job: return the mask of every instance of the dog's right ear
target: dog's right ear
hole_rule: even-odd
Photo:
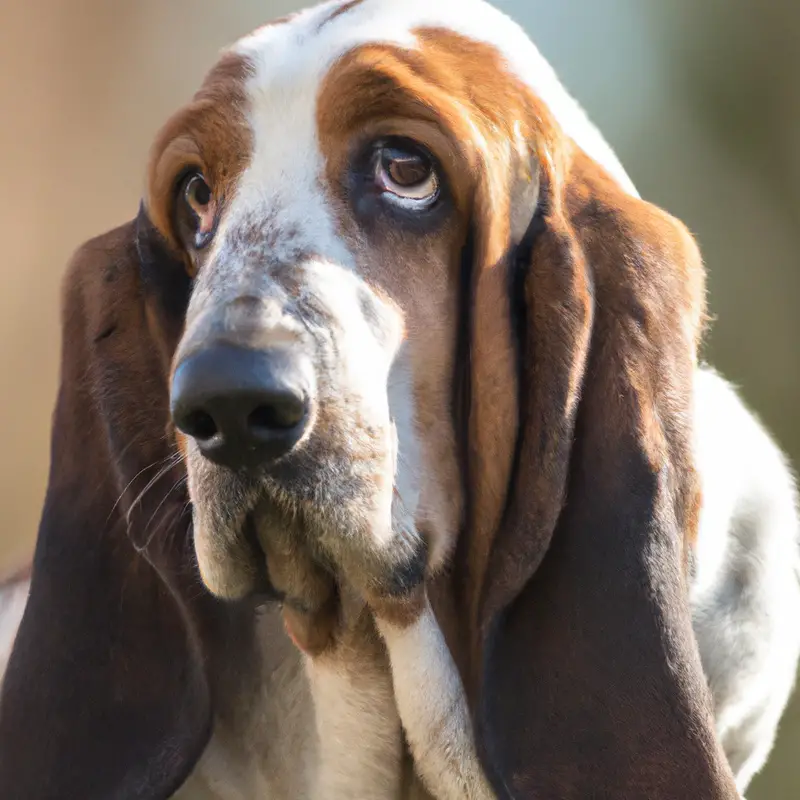
[[[198,595],[181,460],[168,430],[167,383],[164,362],[180,322],[165,323],[180,312],[181,291],[188,297],[188,277],[160,245],[145,216],[83,245],[73,260],[64,283],[61,376],[53,424],[50,476],[34,559],[29,601],[14,646],[0,696],[0,797],[30,800],[169,797],[185,781],[210,736],[210,698],[195,620],[206,597],[188,603],[185,598]]]

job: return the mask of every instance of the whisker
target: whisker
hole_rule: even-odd
[[[136,507],[141,501],[147,492],[165,475],[180,462],[182,457],[179,451],[170,455],[166,460],[167,462],[147,484],[137,496],[131,504],[126,514],[126,522],[130,527],[131,521],[131,515]]]
[[[175,522],[177,515],[173,507],[163,514],[161,518],[146,541],[141,544],[133,544],[138,552],[144,552],[156,538],[165,530],[169,530]]]
[[[155,509],[143,531],[143,535],[146,535],[150,526],[173,491],[180,486],[187,480],[185,475],[179,478],[164,495]],[[163,528],[163,524],[156,527],[152,534],[147,537],[141,549],[146,549],[160,530]],[[184,509],[182,507],[179,512],[173,511],[171,515],[179,519],[182,514]]]
[[[133,477],[122,490],[109,513],[105,523],[107,525],[118,506],[125,494],[136,480],[144,473],[149,470],[163,464],[168,459],[173,458],[172,453],[169,456],[155,461],[141,469]],[[133,445],[131,441],[123,450],[120,457]]]

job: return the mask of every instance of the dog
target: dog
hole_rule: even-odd
[[[7,583],[1,630],[12,646],[0,701],[0,796],[27,798],[432,798],[739,797],[767,759],[794,681],[800,646],[796,492],[793,476],[777,445],[727,382],[699,359],[706,318],[704,267],[694,240],[683,224],[641,198],[613,152],[519,26],[482,0],[334,0],[264,26],[223,53],[192,101],[168,121],[153,144],[142,205],[136,219],[80,247],[64,278],[61,383],[54,416],[50,479],[31,574]]]

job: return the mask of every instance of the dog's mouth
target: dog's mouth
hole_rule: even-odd
[[[270,578],[266,554],[259,540],[255,513],[255,509],[246,515],[241,530],[241,538],[251,550],[254,568],[254,572],[252,576],[253,585],[250,594],[252,599],[256,605],[264,605],[271,602],[284,602],[286,598],[285,592],[279,590],[272,582]]]
[[[302,463],[283,463],[258,476],[239,474],[196,460],[189,465],[189,485],[193,513],[195,550],[202,580],[211,593],[223,599],[234,600],[250,597],[260,602],[283,601],[289,593],[284,581],[294,582],[296,574],[319,568],[333,574],[331,551],[350,537],[359,536],[363,541],[370,526],[362,510],[372,506],[369,482],[354,474],[360,465],[351,466],[342,459],[334,463],[330,458],[326,464],[312,463],[310,459],[299,459]]]
[[[398,571],[407,571],[409,562],[418,560],[415,550],[418,544],[411,507],[405,509],[396,487],[397,448],[395,424],[343,424],[347,416],[341,414],[319,415],[326,424],[317,426],[325,435],[313,435],[286,457],[264,466],[263,470],[235,472],[210,462],[192,451],[188,460],[190,497],[193,505],[195,549],[203,583],[216,597],[233,600],[256,596],[266,602],[309,593],[323,595],[322,585],[341,580],[352,583],[363,582],[362,589],[389,585]]]

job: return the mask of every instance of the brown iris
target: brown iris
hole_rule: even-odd
[[[410,146],[384,146],[377,151],[375,175],[379,187],[391,198],[405,206],[422,207],[429,205],[435,200],[439,189],[439,181],[430,157],[421,150]]]
[[[206,245],[210,239],[214,229],[216,218],[216,204],[212,189],[200,172],[192,172],[183,179],[180,185],[178,196],[177,221],[179,230],[184,241],[195,249],[199,249]]]

